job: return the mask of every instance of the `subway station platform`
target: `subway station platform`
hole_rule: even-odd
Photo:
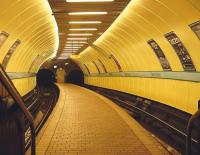
[[[60,96],[56,105],[52,113],[37,137],[37,147],[36,149],[37,155],[85,155],[147,155],[151,154],[156,155],[166,155],[170,153],[147,131],[128,115],[128,113],[109,100],[102,96],[84,88],[75,85],[67,84],[59,84],[60,92]]]

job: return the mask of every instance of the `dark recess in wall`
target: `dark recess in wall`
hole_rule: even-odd
[[[38,71],[36,79],[38,87],[39,86],[45,86],[52,85],[55,81],[55,75],[51,70],[47,69],[42,69]]]
[[[80,70],[73,70],[70,72],[69,73],[66,77],[65,80],[65,82],[70,83],[77,84],[78,85],[82,85],[84,82],[84,76],[82,71]]]

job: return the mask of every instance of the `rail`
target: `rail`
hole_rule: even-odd
[[[190,155],[192,154],[191,152],[192,142],[197,144],[200,143],[196,140],[192,138],[192,130],[194,126],[194,121],[195,123],[196,119],[200,117],[200,109],[193,115],[191,117],[188,123],[187,129],[186,133],[183,132],[174,127],[162,120],[147,112],[146,111],[139,108],[131,104],[130,104],[127,102],[115,97],[111,96],[107,94],[103,93],[103,95],[114,100],[124,104],[130,107],[131,107],[131,108],[125,107],[131,110],[135,109],[134,110],[139,112],[143,114],[144,115],[148,116],[148,117],[153,119],[158,122],[159,122],[165,126],[166,127],[177,133],[181,136],[185,138],[186,138],[186,155]],[[134,109],[131,109],[132,107]]]
[[[6,87],[11,96],[14,98],[19,107],[27,118],[28,119],[31,131],[31,155],[35,155],[36,154],[35,137],[36,136],[35,133],[35,128],[32,115],[31,114],[27,109],[25,105],[23,100],[18,92],[10,79],[3,68],[1,64],[0,66],[0,79],[5,87]]]
[[[200,109],[195,113],[193,114],[189,120],[186,133],[187,134],[186,139],[186,155],[191,155],[192,141],[191,143],[192,135],[192,131],[194,126],[194,122],[200,117]]]

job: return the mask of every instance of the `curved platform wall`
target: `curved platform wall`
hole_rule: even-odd
[[[8,37],[1,47],[1,35],[0,38],[0,63],[3,65],[7,72],[28,73],[36,73],[43,62],[54,54],[58,47],[58,32],[56,23],[49,6],[48,1],[44,0],[2,0],[0,7],[0,32],[3,31],[8,33]],[[20,92],[22,96],[34,88],[36,84],[35,76],[32,77],[20,78],[13,80],[14,83]],[[16,47],[11,48],[16,40],[20,41],[19,45]]]
[[[198,107],[197,102],[200,98],[200,83],[190,80],[184,80],[179,73],[188,73],[188,71],[184,71],[183,67],[175,51],[164,35],[173,31],[179,38],[188,51],[196,70],[192,72],[198,73],[200,70],[200,41],[199,39],[192,30],[189,25],[200,20],[200,1],[194,0],[132,0],[123,12],[106,32],[92,45],[79,55],[72,57],[85,73],[85,83],[97,86],[119,90],[152,99],[190,113],[194,113]],[[171,72],[175,74],[174,77],[180,76],[180,79],[160,78],[156,76],[142,77],[144,76],[121,76],[124,72],[128,71],[133,73],[137,72],[145,74],[155,71],[161,74],[163,70],[158,58],[147,42],[149,39],[154,39],[163,51],[171,67]],[[120,74],[117,76],[112,76],[105,72],[105,68],[108,73],[115,72]],[[111,55],[112,54],[118,62],[121,68],[117,65]]]

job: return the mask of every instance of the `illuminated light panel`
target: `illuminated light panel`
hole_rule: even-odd
[[[76,51],[80,49],[81,48],[76,48],[72,49],[71,47],[71,49],[67,48],[69,49],[64,49],[62,50],[66,52],[71,51]]]
[[[106,12],[71,12],[67,14],[71,15],[104,15],[108,13]]]
[[[62,59],[63,60],[68,58],[66,57],[59,57],[55,59]]]
[[[98,29],[96,28],[73,28],[68,30],[72,31],[96,31]]]
[[[87,33],[83,34],[68,34],[68,36],[90,36],[94,35],[90,33]]]
[[[65,43],[69,44],[69,43],[72,44],[89,44],[87,42],[83,41],[68,41]],[[65,44],[65,45],[66,45],[67,44]]]
[[[65,49],[79,49],[81,47],[65,47]]]
[[[68,47],[71,46],[69,47],[74,46],[84,46],[84,44],[79,44],[75,43],[77,44],[65,44],[65,47]]]
[[[70,55],[70,53],[66,53],[68,54],[61,54],[60,57],[66,57]]]
[[[65,46],[64,49],[71,47],[72,49],[73,47],[78,48],[79,47],[80,48],[84,46],[80,46],[76,45],[74,46]]]
[[[88,38],[67,38],[67,40],[88,40]]]
[[[115,0],[66,0],[66,2],[113,2]]]
[[[71,24],[99,24],[103,22],[100,21],[72,21],[67,23]]]

